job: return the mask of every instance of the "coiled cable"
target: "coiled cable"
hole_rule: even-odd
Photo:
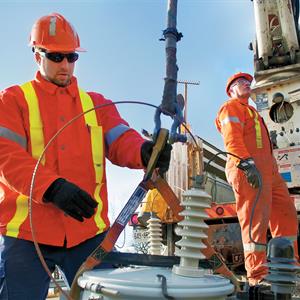
[[[268,245],[264,243],[260,243],[254,240],[252,236],[252,227],[255,210],[261,194],[262,190],[262,179],[260,174],[258,174],[258,182],[259,182],[258,186],[258,190],[255,197],[251,211],[249,225],[249,237],[250,241],[256,245],[265,246],[267,246]],[[224,151],[220,151],[214,155],[207,163],[204,169],[204,174],[208,174],[207,173],[206,171],[211,162],[215,160],[216,157],[222,154],[229,155],[230,155],[239,159],[244,162],[248,163],[247,161],[236,155],[232,153]]]
[[[177,114],[173,115],[159,107],[155,105],[146,102],[140,101],[116,101],[98,105],[90,109],[79,114],[70,120],[54,134],[52,138],[48,141],[38,159],[32,174],[29,196],[28,205],[28,211],[31,231],[32,235],[32,239],[39,258],[43,267],[48,275],[55,285],[65,298],[69,300],[73,300],[60,286],[58,282],[56,281],[48,267],[42,254],[36,238],[36,235],[33,222],[32,213],[33,190],[34,188],[36,175],[39,167],[44,156],[47,150],[56,138],[68,127],[72,124],[78,119],[88,113],[92,111],[113,105],[125,104],[129,104],[142,105],[152,107],[156,109],[156,110],[160,109],[163,113],[178,121],[185,129],[190,135],[197,145],[195,138],[185,123],[177,117]]]

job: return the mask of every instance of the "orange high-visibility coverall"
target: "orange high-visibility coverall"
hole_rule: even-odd
[[[261,245],[257,245],[254,241],[263,244],[267,243],[266,237],[268,226],[269,225],[272,237],[286,237],[294,242],[295,255],[298,257],[297,236],[298,227],[296,210],[293,202],[289,195],[287,187],[284,181],[278,171],[277,164],[272,152],[272,148],[267,128],[263,120],[254,107],[250,106],[246,100],[232,98],[223,104],[218,113],[216,120],[216,125],[223,137],[226,150],[244,159],[251,157],[253,158],[262,178],[262,189],[261,194],[255,209],[251,231],[253,241],[249,238],[249,229],[250,217],[254,201],[258,191],[250,186],[243,171],[236,167],[240,160],[234,157],[229,155],[226,165],[226,174],[228,182],[232,185],[235,195],[237,213],[241,229],[247,275],[250,285],[256,285],[267,273],[267,267],[262,265],[266,262],[266,247]]]

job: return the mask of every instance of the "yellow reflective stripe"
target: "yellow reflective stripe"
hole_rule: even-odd
[[[254,118],[253,117],[253,113],[251,109],[249,108],[248,107],[248,111],[250,115],[250,117]]]
[[[84,112],[93,108],[95,107],[91,98],[87,93],[80,89],[79,90],[82,107]],[[94,110],[91,111],[91,112],[84,114],[84,116],[86,124],[90,125],[91,126],[98,126],[98,124],[96,114]]]
[[[7,231],[6,235],[12,237],[18,237],[20,227],[28,216],[28,197],[22,194],[21,194],[17,197],[16,202],[16,211],[13,217],[7,225]]]
[[[103,209],[103,203],[100,197],[100,192],[102,185],[103,184],[97,184],[96,187],[94,194],[94,197],[98,203],[97,211],[96,211],[95,215],[94,220],[98,228],[97,234],[103,232],[104,228],[105,230],[106,225],[101,217],[102,207]]]
[[[256,111],[255,113],[256,115],[254,120],[255,122],[256,138],[257,149],[258,148],[262,148],[262,138],[261,127],[259,121],[258,113]]]
[[[98,126],[93,126],[90,128],[91,132],[91,140],[93,157],[96,179],[96,183],[99,184],[102,182],[103,172],[103,168],[102,164],[103,164],[102,160],[103,152],[103,136],[102,127]]]
[[[102,185],[103,171],[103,131],[101,126],[98,126],[96,112],[93,110],[84,115],[85,119],[85,123],[89,126],[91,135],[91,140],[92,154],[95,173],[96,189],[95,187],[94,196],[95,199],[98,203],[97,212],[95,213],[94,220],[98,228],[98,233],[102,232],[106,225],[101,217],[102,207],[103,209],[103,203],[100,194],[101,189]],[[87,93],[80,89],[79,91],[83,112],[94,108],[93,102],[91,98]]]
[[[255,125],[256,139],[256,144],[257,148],[262,148],[262,138],[261,127],[259,121],[258,114],[259,113],[255,112],[255,116],[254,116],[252,111],[249,107],[248,110],[248,111],[250,115],[254,120]]]
[[[29,113],[30,137],[32,156],[33,158],[38,159],[44,149],[44,143],[43,126],[40,114],[38,98],[37,97],[34,89],[31,82],[28,82],[20,86],[24,94],[25,99],[27,103]],[[10,221],[7,225],[7,235],[13,237],[17,237],[19,233],[19,229],[28,216],[28,197],[20,193],[16,200],[16,210],[14,215]],[[45,164],[45,156],[40,163]]]
[[[90,127],[91,137],[91,141],[93,161],[95,170],[96,183],[99,184],[102,182],[103,172],[103,136],[102,127],[98,125],[96,114],[97,113],[93,110],[84,115],[86,124]],[[91,109],[95,107],[91,98],[87,93],[80,89],[80,96],[83,112]]]
[[[31,146],[32,156],[36,159],[38,159],[44,149],[44,143],[43,126],[40,114],[38,99],[34,89],[31,82],[28,82],[20,86],[23,92],[28,106],[29,114],[30,132]],[[44,166],[45,162],[45,155],[41,162]]]

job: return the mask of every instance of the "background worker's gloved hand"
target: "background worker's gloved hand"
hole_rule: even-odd
[[[159,168],[160,174],[164,173],[168,170],[170,162],[172,146],[169,144],[167,142],[161,152],[156,165],[156,168]],[[147,167],[149,161],[152,153],[153,148],[155,144],[153,141],[146,141],[142,144],[141,151],[141,156],[144,167]]]
[[[240,169],[243,170],[247,178],[248,183],[254,188],[258,188],[259,186],[260,178],[260,174],[257,168],[256,168],[254,160],[251,158],[246,158],[248,159],[241,160],[239,164],[236,166]]]
[[[81,222],[83,222],[84,218],[89,218],[93,216],[95,212],[95,208],[97,207],[98,203],[87,193],[74,184],[69,182],[62,178],[56,180],[49,186],[44,195],[44,202],[50,202],[52,203],[63,211],[68,215]]]

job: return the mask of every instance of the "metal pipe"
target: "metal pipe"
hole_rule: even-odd
[[[167,28],[163,32],[165,40],[166,64],[166,73],[165,82],[162,101],[162,108],[172,114],[176,114],[176,109],[175,102],[176,104],[177,86],[177,73],[178,69],[176,55],[176,44],[179,39],[178,33],[176,28],[177,16],[177,0],[168,0],[167,23]]]

